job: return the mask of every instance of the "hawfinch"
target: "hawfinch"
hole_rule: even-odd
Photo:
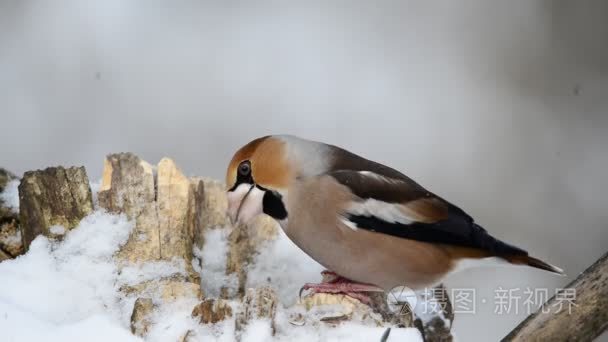
[[[320,284],[306,284],[305,288],[320,292],[341,292],[353,295],[371,291],[389,290],[397,286],[407,286],[415,290],[437,285],[444,277],[465,265],[474,265],[479,262],[496,261],[518,265],[525,265],[561,274],[563,270],[530,256],[524,250],[501,241],[492,236],[461,209],[429,191],[399,171],[357,155],[338,147],[291,136],[266,136],[252,141],[237,151],[228,166],[226,178],[229,214],[233,222],[246,222],[259,214],[264,213],[274,218],[292,241],[311,257],[332,272],[324,272],[332,278]]]

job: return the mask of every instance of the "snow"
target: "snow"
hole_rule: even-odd
[[[90,188],[92,193],[92,197],[94,208],[98,208],[98,194],[102,184],[102,179],[98,179],[98,180],[89,182]]]
[[[34,313],[24,310],[20,307],[0,301],[0,312],[4,313],[3,317],[0,317],[2,330],[3,341],[10,342],[15,341],[38,341],[57,342],[82,340],[94,342],[98,341],[103,342],[110,340],[115,341],[142,341],[141,339],[134,336],[127,330],[119,326],[104,315],[93,315],[82,320],[60,325],[55,324],[39,319]]]
[[[42,236],[35,239],[30,246],[28,253],[13,260],[8,260],[0,263],[0,273],[2,277],[0,284],[0,329],[3,333],[3,339],[8,341],[30,340],[37,336],[50,336],[60,340],[67,340],[67,335],[96,338],[94,330],[80,330],[98,323],[100,327],[112,337],[123,336],[125,341],[130,341],[130,333],[118,319],[125,311],[118,300],[120,295],[115,285],[118,271],[112,256],[127,239],[132,227],[125,217],[96,212],[82,220],[78,227],[67,234],[62,242],[53,242]]]
[[[272,330],[270,321],[266,320],[259,320],[254,322],[253,322],[247,326],[241,337],[244,340],[252,342],[262,342],[272,340]]]
[[[130,318],[135,299],[119,290],[122,286],[135,284],[148,280],[186,274],[186,266],[182,260],[148,262],[137,266],[128,265],[120,269],[113,256],[127,240],[134,226],[125,216],[111,214],[98,210],[87,217],[74,229],[66,231],[62,241],[56,241],[40,236],[35,239],[25,255],[0,263],[0,329],[3,341],[32,341],[36,340],[55,341],[143,341],[130,333]],[[249,268],[248,286],[270,285],[276,289],[281,301],[277,309],[275,324],[276,333],[273,337],[270,321],[261,319],[250,322],[240,334],[241,341],[248,342],[273,340],[278,341],[378,341],[387,328],[366,326],[349,322],[332,327],[323,324],[298,326],[289,322],[290,315],[302,308],[292,306],[296,299],[299,288],[304,282],[319,281],[322,267],[301,251],[281,232],[275,240],[267,243]],[[234,313],[232,317],[214,325],[201,325],[191,315],[192,309],[200,300],[192,297],[185,297],[172,303],[166,303],[157,307],[150,317],[152,325],[145,339],[152,342],[181,340],[187,332],[190,341],[236,341],[235,318],[240,302],[229,301]],[[219,228],[206,231],[204,250],[194,249],[195,259],[192,264],[202,275],[202,287],[207,296],[216,297],[223,286],[235,290],[237,282],[235,277],[225,276],[229,228]],[[417,329],[393,329],[388,341],[421,341]],[[154,302],[160,304],[160,293],[150,293]],[[54,230],[65,230],[58,226]]]
[[[16,180],[12,180],[7,183],[4,189],[4,191],[0,193],[0,200],[4,202],[4,206],[12,210],[13,212],[18,213],[19,211],[19,200],[18,187],[21,181],[17,179]]]
[[[172,261],[161,261],[147,262],[136,266],[130,265],[122,268],[117,280],[120,285],[135,285],[150,280],[162,278],[167,278],[176,275],[188,276],[187,275],[184,261],[175,257]]]
[[[304,283],[322,281],[320,272],[325,269],[301,250],[287,237],[283,231],[279,228],[279,233],[276,239],[268,242],[266,246],[261,247],[261,253],[255,257],[253,263],[249,266],[247,282],[247,287],[253,288],[265,285],[270,285],[276,290],[280,300],[283,304],[290,306],[297,301],[300,288]]]
[[[200,266],[194,265],[195,270],[200,270],[201,274],[201,285],[204,292],[211,297],[220,297],[220,292],[222,287],[226,287],[229,291],[236,291],[238,284],[238,280],[236,275],[226,275],[226,270],[228,251],[228,236],[231,230],[227,227],[211,229],[206,231],[204,238],[205,244],[203,250],[194,247],[194,256],[200,260]]]
[[[61,235],[65,234],[66,230],[63,226],[57,225],[56,225],[49,227],[50,234],[51,233],[57,235]]]

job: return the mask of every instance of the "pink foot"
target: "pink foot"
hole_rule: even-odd
[[[357,299],[363,303],[369,304],[371,300],[368,295],[364,294],[367,292],[382,292],[384,290],[374,285],[369,284],[357,283],[338,275],[334,272],[328,271],[323,271],[322,274],[323,278],[323,282],[318,284],[312,283],[306,283],[300,290],[300,298],[304,290],[312,290],[313,293],[341,293],[353,298]]]

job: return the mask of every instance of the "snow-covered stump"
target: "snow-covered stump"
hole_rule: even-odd
[[[300,310],[296,310],[289,320],[291,324],[298,326],[309,325],[316,326],[320,324],[328,324],[334,326],[346,321],[355,322],[365,325],[372,326],[383,326],[388,324],[389,319],[385,319],[382,314],[378,312],[369,305],[364,304],[358,300],[343,294],[319,293],[315,293],[305,296],[300,300],[296,306]]]
[[[133,273],[135,277],[120,288],[127,296],[137,298],[139,303],[148,303],[144,298],[155,298],[158,302],[152,303],[156,306],[175,302],[182,299],[201,299],[200,277],[192,267],[194,231],[201,229],[199,220],[204,188],[200,182],[186,178],[171,159],[163,158],[156,168],[156,174],[153,166],[130,153],[108,155],[105,161],[101,187],[98,197],[100,206],[113,213],[123,213],[136,222],[127,242],[116,255],[123,274]],[[149,275],[141,278],[137,275],[141,270],[154,268],[166,269],[150,279]],[[132,326],[142,326],[145,315],[137,315],[133,312]]]
[[[271,218],[265,215],[258,217],[248,224],[241,224],[234,227],[228,238],[229,242],[229,249],[227,261],[226,272],[227,276],[236,276],[238,283],[236,292],[227,287],[222,288],[222,298],[229,298],[242,297],[245,293],[247,281],[247,266],[251,264],[255,255],[259,253],[264,243],[276,239],[278,232],[278,227],[276,222]]]
[[[190,217],[195,215],[196,202],[194,184],[183,175],[172,160],[165,158],[158,164],[156,176],[150,164],[129,153],[109,155],[106,159],[99,196],[99,206],[113,213],[123,213],[135,221],[136,225],[127,242],[118,253],[118,258],[124,263],[134,264],[151,261],[184,261],[188,280],[194,282],[198,282],[198,276],[192,268],[192,241],[195,221]]]
[[[0,168],[0,193],[3,193],[11,181],[17,180],[17,177],[12,173],[4,168]],[[0,220],[4,221],[9,218],[16,218],[15,211],[8,205],[10,204],[5,203],[3,196],[0,196]]]
[[[52,167],[44,170],[30,171],[25,173],[19,186],[19,201],[20,221],[23,243],[26,251],[31,242],[40,234],[53,238],[61,238],[65,233],[65,229],[71,229],[77,226],[81,219],[90,214],[93,210],[92,195],[87,175],[84,167],[73,167],[69,168],[57,167]]]
[[[192,317],[197,318],[201,324],[214,324],[224,320],[228,318],[232,317],[232,309],[228,302],[222,299],[205,298],[200,304],[195,306],[192,312]]]
[[[204,219],[207,214],[205,205],[208,189],[203,179],[199,177],[194,177],[189,179],[192,193],[192,197],[191,205],[189,205],[188,218],[187,216],[188,222],[187,224],[190,230],[189,233],[190,234],[193,247],[199,250],[201,249],[204,243],[204,234],[206,225]]]
[[[132,314],[130,320],[131,326],[131,332],[135,335],[142,337],[146,335],[152,323],[150,317],[154,309],[154,304],[152,298],[139,298],[135,301]]]
[[[212,229],[229,225],[229,219],[226,213],[227,213],[228,203],[226,193],[226,188],[225,184],[216,180],[208,178],[195,178],[193,179],[202,181],[204,185],[203,214],[201,217],[201,226]]]
[[[17,187],[19,183],[19,179],[12,173],[0,167],[0,255],[0,259],[11,259],[23,254],[24,250],[19,223],[19,216]]]
[[[6,254],[11,258],[14,258],[24,253],[24,250],[21,232],[18,219],[14,217],[8,217],[4,216],[0,221],[0,251]]]
[[[6,253],[4,252],[0,249],[0,262],[4,261],[5,260],[12,259],[12,257]]]
[[[261,320],[266,321],[270,326],[271,334],[274,335],[276,331],[275,320],[278,302],[277,296],[274,290],[268,286],[257,288],[248,288],[242,300],[242,306],[236,317],[235,324],[235,333],[237,340],[240,340],[242,334],[246,329],[248,325],[254,321]]]

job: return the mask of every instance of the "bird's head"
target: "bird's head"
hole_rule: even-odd
[[[288,186],[295,173],[291,160],[288,155],[288,146],[285,140],[272,136],[268,136],[253,140],[238,150],[233,157],[227,169],[226,179],[228,202],[228,214],[233,222],[247,222],[259,214],[264,213],[279,221],[286,219],[288,213],[284,202]]]
[[[228,167],[226,177],[226,183],[228,191],[228,213],[233,222],[247,222],[263,212],[280,222],[286,220],[288,215],[287,206],[288,189],[294,181],[321,174],[327,171],[332,163],[332,152],[336,147],[317,142],[303,139],[293,136],[280,135],[257,138],[239,149],[234,155]]]

